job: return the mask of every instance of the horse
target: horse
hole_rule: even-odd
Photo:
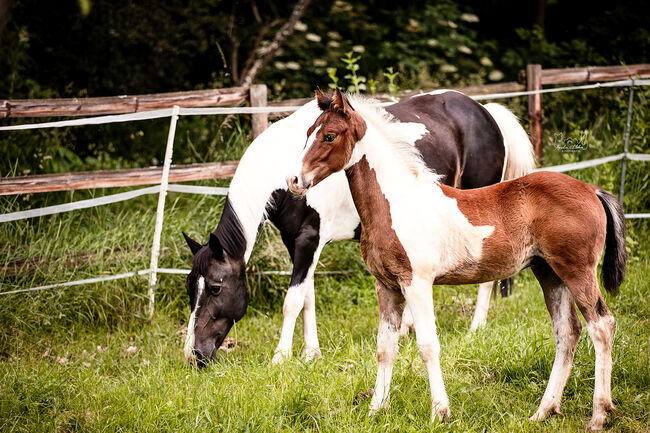
[[[297,199],[287,190],[285,178],[295,167],[287,164],[287,155],[299,155],[305,143],[304,136],[308,128],[321,113],[314,100],[290,116],[275,123],[254,140],[241,159],[232,181],[221,218],[205,246],[183,234],[193,255],[192,269],[186,280],[191,312],[184,352],[188,361],[212,359],[232,325],[244,315],[249,300],[245,284],[245,269],[261,224],[268,220],[277,227],[293,261],[293,271],[283,307],[284,319],[280,338],[272,360],[278,364],[289,358],[296,319],[301,310],[303,314],[304,345],[303,356],[308,360],[321,355],[316,328],[314,297],[314,272],[322,249],[328,242],[358,238],[360,233],[359,217],[352,201],[347,182],[342,174],[333,176],[302,199]],[[450,91],[439,91],[407,99],[385,108],[414,134],[408,139],[421,153],[429,166],[445,176],[443,182],[463,188],[474,188],[513,178],[531,171],[535,164],[532,147],[526,133],[512,113],[498,104],[481,105],[461,93]],[[485,324],[492,284],[480,284],[476,310],[471,327],[472,331]]]
[[[627,257],[625,247],[625,221],[621,206],[616,197],[604,190],[559,173],[540,171],[512,180],[477,189],[461,190],[442,184],[439,177],[424,165],[415,148],[407,144],[410,133],[387,112],[366,103],[360,98],[348,99],[337,90],[332,98],[317,90],[316,97],[322,113],[310,128],[298,175],[286,179],[291,192],[302,195],[337,172],[344,171],[362,224],[360,243],[363,258],[371,274],[375,276],[380,316],[377,340],[378,369],[375,391],[370,404],[371,414],[384,408],[388,400],[393,364],[398,348],[398,331],[405,302],[409,305],[414,319],[418,349],[427,369],[431,391],[432,419],[447,420],[450,416],[450,407],[442,376],[439,357],[440,351],[432,299],[432,284],[465,284],[506,278],[529,266],[540,283],[553,325],[556,353],[548,384],[539,407],[530,419],[543,420],[551,413],[559,413],[562,394],[569,376],[582,326],[574,307],[575,303],[583,316],[595,350],[595,386],[593,400],[593,415],[588,425],[589,430],[601,430],[608,411],[615,410],[611,396],[612,344],[615,321],[600,292],[596,271],[605,244],[603,279],[606,290],[616,294],[624,276]]]

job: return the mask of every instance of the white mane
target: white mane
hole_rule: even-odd
[[[437,174],[427,167],[419,150],[414,146],[414,142],[421,137],[414,137],[412,129],[405,127],[404,123],[399,121],[382,107],[380,102],[374,99],[358,95],[346,95],[352,106],[355,110],[359,112],[365,121],[373,126],[389,147],[393,150],[395,155],[408,171],[412,173],[414,177],[430,183],[440,184],[442,176]]]

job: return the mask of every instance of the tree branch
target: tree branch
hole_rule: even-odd
[[[293,34],[296,23],[301,19],[311,0],[299,0],[295,6],[290,17],[275,36],[273,41],[266,47],[259,51],[257,58],[248,69],[243,71],[238,82],[238,86],[250,86],[257,76],[274,56],[287,39]]]

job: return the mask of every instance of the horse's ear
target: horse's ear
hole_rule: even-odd
[[[209,246],[214,256],[217,260],[223,260],[224,256],[223,255],[223,249],[219,240],[217,236],[213,233],[210,234]]]
[[[194,256],[202,247],[202,245],[198,242],[192,239],[184,232],[182,232],[186,242],[192,253]]]
[[[343,114],[348,114],[354,110],[347,99],[337,87],[334,93],[331,104],[331,110],[339,112]]]
[[[332,98],[327,95],[318,88],[315,91],[315,95],[319,108],[323,111],[325,111],[329,109],[332,101]]]

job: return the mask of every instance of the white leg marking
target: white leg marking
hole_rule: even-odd
[[[370,404],[370,415],[374,414],[387,406],[390,396],[390,387],[394,362],[398,349],[399,334],[398,330],[403,312],[403,307],[404,299],[400,293],[385,287],[376,281],[376,287],[380,308],[380,320],[377,337],[377,374],[375,387],[375,391]]]
[[[486,323],[491,295],[495,282],[486,282],[479,284],[478,292],[474,316],[470,328],[470,332],[474,332],[478,329],[485,326]]]
[[[315,310],[315,299],[314,282],[312,278],[308,278],[307,281],[310,282],[306,289],[303,310],[302,309],[304,344],[303,355],[306,361],[310,361],[321,357],[321,353],[318,340]]]
[[[196,312],[199,307],[199,302],[202,294],[205,287],[205,280],[203,276],[199,276],[197,283],[197,290],[196,295],[197,305],[193,309],[188,322],[188,327],[184,349],[185,358],[190,363],[194,358],[193,350],[195,345],[195,334]]]
[[[314,254],[313,261],[309,268],[304,281],[298,285],[289,287],[284,302],[283,313],[284,317],[280,340],[276,348],[272,361],[273,364],[279,364],[291,358],[292,342],[296,319],[298,315],[302,310],[304,306],[308,305],[306,328],[304,324],[303,328],[305,343],[305,356],[308,356],[308,352],[312,352],[310,360],[317,356],[315,354],[320,354],[317,333],[315,313],[314,286],[314,274],[317,263],[325,243],[320,243]],[[304,314],[302,319],[305,320]],[[310,295],[310,299],[306,298]]]
[[[275,353],[272,359],[272,364],[279,364],[291,358],[291,354],[293,334],[297,317],[303,307],[305,299],[305,292],[309,283],[313,284],[313,279],[308,276],[300,285],[289,287],[284,300],[283,312],[284,318],[280,339],[276,348]]]
[[[601,430],[603,426],[608,411],[616,410],[612,402],[611,391],[612,355],[613,338],[615,323],[613,316],[608,315],[599,318],[597,321],[587,323],[587,328],[594,345],[595,355],[595,382],[593,402],[593,414],[588,426],[588,430]]]
[[[437,414],[439,421],[444,421],[450,417],[450,406],[443,379],[440,364],[440,345],[437,335],[432,295],[432,281],[414,276],[410,287],[404,289],[404,294],[413,315],[416,333],[417,344],[423,361],[428,372],[431,391],[432,413],[432,421]]]
[[[398,349],[398,344],[399,334],[397,329],[394,324],[381,320],[379,326],[377,340],[377,356],[378,360],[377,371],[377,375],[374,393],[370,405],[370,414],[374,414],[386,407],[390,397],[390,387],[394,362]]]
[[[540,421],[546,418],[549,414],[560,413],[561,398],[572,368],[575,351],[580,335],[580,328],[574,328],[579,322],[576,316],[573,297],[566,286],[560,286],[554,289],[556,294],[549,296],[556,296],[556,305],[551,306],[554,310],[552,314],[553,327],[556,349],[555,359],[547,386],[538,409],[530,419]]]

